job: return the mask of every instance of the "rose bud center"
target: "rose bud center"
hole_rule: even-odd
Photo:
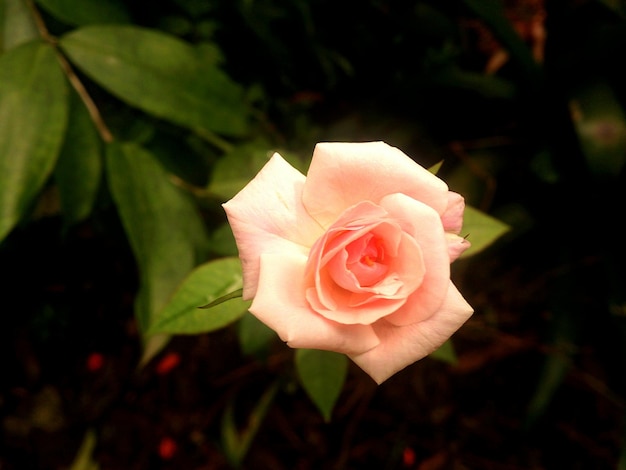
[[[346,268],[355,276],[361,287],[368,287],[375,284],[385,277],[388,271],[388,267],[385,263],[385,250],[382,241],[369,233],[349,244],[345,248],[348,254],[346,262]]]

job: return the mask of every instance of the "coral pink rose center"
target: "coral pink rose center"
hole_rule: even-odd
[[[385,209],[370,202],[364,202],[351,207],[340,216],[337,221],[312,247],[306,269],[307,286],[306,297],[312,310],[329,319],[342,324],[371,324],[397,311],[420,286],[426,273],[426,269],[420,245]]]
[[[380,281],[387,274],[388,266],[384,264],[385,258],[385,252],[383,244],[381,240],[369,233],[364,236],[347,245],[346,248],[348,255],[346,266],[349,271],[353,273],[361,287],[368,287],[373,285]]]

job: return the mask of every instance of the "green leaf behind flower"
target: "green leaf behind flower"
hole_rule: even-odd
[[[268,142],[260,140],[236,146],[216,163],[207,190],[221,199],[226,200],[233,197],[251,181],[272,156],[274,152]],[[281,150],[280,153],[283,158],[296,169],[302,172],[306,172],[306,165],[298,156]]]
[[[238,337],[241,350],[244,355],[253,355],[260,358],[266,357],[269,351],[271,343],[278,338],[277,334],[254,316],[250,313],[243,316],[238,323]]]
[[[430,357],[447,363],[453,365],[457,364],[458,360],[453,344],[451,340],[447,340],[436,350],[430,354]]]
[[[227,223],[223,223],[213,230],[210,236],[210,246],[211,252],[215,254],[217,257],[238,256],[238,250],[231,226]]]
[[[495,242],[500,237],[510,230],[510,227],[502,222],[470,206],[465,206],[464,221],[462,231],[471,243],[471,247],[461,255],[462,258],[474,255],[485,249]]]
[[[295,356],[295,364],[301,384],[308,395],[317,407],[326,421],[330,421],[333,409],[343,387],[347,375],[348,365],[348,360],[345,355],[334,352],[309,349],[297,349]]]
[[[433,174],[435,175],[438,173],[442,166],[444,162],[443,160],[442,160],[437,163],[429,167],[428,170],[429,171]]]
[[[242,288],[243,283],[241,271],[241,264],[238,258],[230,257],[211,261],[196,268],[185,279],[165,307],[155,319],[149,330],[150,333],[190,334],[206,333],[224,327],[238,319],[246,313],[251,302],[242,300],[240,292],[234,296],[230,294]]]

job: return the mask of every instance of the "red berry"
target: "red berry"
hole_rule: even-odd
[[[167,374],[180,364],[181,359],[179,354],[175,352],[171,352],[162,357],[156,367],[156,371],[158,375],[163,375]]]
[[[173,458],[176,453],[177,449],[177,443],[171,437],[163,436],[159,444],[158,452],[161,459],[165,460],[169,460]]]
[[[101,353],[97,352],[93,352],[87,357],[86,365],[87,369],[91,372],[95,372],[99,370],[103,367],[104,363],[104,357]]]
[[[403,453],[403,463],[405,467],[410,467],[414,465],[416,460],[416,455],[414,450],[410,447],[405,447]]]

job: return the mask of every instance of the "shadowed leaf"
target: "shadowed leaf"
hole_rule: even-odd
[[[451,340],[447,340],[436,350],[430,354],[430,357],[453,365],[457,363],[458,359],[453,345]]]
[[[6,236],[29,209],[54,168],[63,140],[68,118],[67,84],[51,46],[38,42],[31,42],[22,45],[0,56],[0,241]]]
[[[38,4],[51,14],[60,20],[68,24],[77,26],[98,23],[127,23],[130,19],[123,3],[118,0],[37,0]]]
[[[68,128],[66,136],[54,174],[59,190],[62,210],[67,222],[71,224],[78,222],[89,216],[100,184],[102,173],[102,151],[100,138],[86,109],[76,93],[70,93],[70,108]]]
[[[140,271],[141,285],[136,299],[135,311],[141,331],[144,335],[159,313],[166,305],[179,284],[206,254],[207,236],[201,219],[191,199],[171,182],[168,175],[152,154],[135,144],[115,144],[108,145],[106,157],[107,176],[113,197]],[[144,362],[158,352],[166,341],[164,336],[151,336],[145,348]]]
[[[201,51],[175,37],[156,31],[133,26],[107,25],[81,27],[60,38],[61,47],[75,65],[101,86],[129,104],[156,116],[186,127],[237,136],[246,133],[247,112],[242,89],[232,81]]]

